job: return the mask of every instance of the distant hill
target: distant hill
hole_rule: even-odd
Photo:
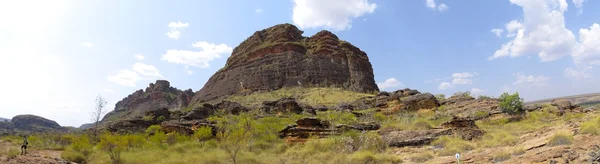
[[[0,122],[6,121],[10,121],[10,119],[0,117]]]
[[[583,106],[596,104],[600,104],[600,93],[592,93],[588,94],[574,95],[570,96],[560,97],[548,99],[539,100],[527,102],[525,103],[526,105],[535,104],[544,104],[551,103],[552,100],[561,99],[569,100],[572,104]]]
[[[19,115],[14,117],[9,121],[0,121],[0,135],[20,133],[32,133],[55,132],[66,132],[70,128],[62,127],[57,123],[55,121],[44,118],[39,116],[31,115]]]
[[[87,124],[83,124],[78,128],[81,129],[87,129],[92,128],[94,124],[92,123],[85,123]]]

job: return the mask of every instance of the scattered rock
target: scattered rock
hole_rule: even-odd
[[[440,136],[447,135],[452,135],[452,129],[432,129],[430,130],[416,130],[396,131],[392,131],[382,135],[382,138],[387,145],[391,147],[419,146],[429,144]]]
[[[362,131],[368,131],[377,130],[382,126],[374,122],[360,122],[362,123],[357,123],[352,125],[340,124],[336,125],[336,128],[341,129],[350,129]]]
[[[325,137],[331,135],[336,135],[348,130],[358,130],[362,131],[377,130],[380,128],[380,125],[374,122],[366,122],[349,125],[341,124],[331,128],[331,124],[327,121],[324,121],[317,118],[312,117],[308,117],[297,120],[295,125],[290,125],[285,128],[278,133],[281,138],[286,138],[292,142],[301,142],[305,141],[308,137],[312,136]]]
[[[250,110],[239,103],[225,100],[222,101],[214,105],[215,108],[220,110],[224,110],[226,112],[224,113],[234,114],[238,114],[241,112],[246,112]]]
[[[435,96],[429,93],[425,93],[423,94],[418,94],[409,96],[401,99],[401,100],[404,105],[405,110],[411,111],[415,111],[421,109],[432,109],[438,107],[439,105]]]
[[[344,111],[349,112],[354,110],[354,106],[350,104],[346,103],[341,103],[339,104],[335,107],[334,108],[335,111]]]
[[[177,120],[169,120],[171,121],[166,121],[161,123],[160,125],[163,130],[168,133],[172,132],[176,132],[180,134],[192,135],[195,131],[196,130],[201,127],[207,127],[207,126],[212,128],[213,132],[212,134],[215,135],[218,128],[213,123],[203,120],[193,120],[189,121],[181,120],[183,121]]]
[[[203,106],[196,107],[187,114],[181,118],[187,120],[206,119],[207,118],[214,114],[215,110],[213,106],[209,104],[203,104]]]

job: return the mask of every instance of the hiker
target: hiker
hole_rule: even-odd
[[[25,155],[27,153],[26,150],[28,145],[27,136],[24,136],[23,139],[24,140],[22,145],[21,148],[21,155]]]

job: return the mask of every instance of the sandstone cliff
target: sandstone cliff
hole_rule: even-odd
[[[154,83],[152,83],[144,90],[139,90],[116,103],[114,111],[109,112],[102,120],[102,122],[113,121],[119,119],[123,119],[143,117],[147,112],[164,108],[166,108],[172,111],[181,109],[187,107],[194,93],[191,89],[183,91],[173,87],[171,87],[169,82],[165,80],[158,80]]]
[[[234,94],[251,93],[257,91],[271,91],[286,87],[337,87],[357,92],[368,92],[379,91],[374,79],[373,70],[366,53],[349,43],[339,39],[336,35],[328,31],[322,31],[310,37],[304,37],[298,28],[290,24],[281,24],[256,32],[235,48],[228,59],[225,67],[218,71],[211,77],[200,91],[195,94],[192,103],[204,102]]]

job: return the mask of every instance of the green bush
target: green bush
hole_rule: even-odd
[[[71,150],[72,149],[67,149],[61,153],[61,158],[62,158],[68,161],[78,163],[86,163],[87,161],[86,155],[83,154],[77,151]]]
[[[411,162],[420,163],[424,163],[429,160],[433,158],[433,155],[432,154],[428,152],[423,152],[425,153],[421,153],[416,155],[411,156],[410,159]]]
[[[157,121],[161,122],[166,120],[167,119],[163,116],[159,116],[157,119]]]
[[[84,157],[88,157],[92,152],[93,150],[93,146],[91,143],[90,139],[85,135],[81,135],[81,136],[75,138],[73,144],[70,146],[71,150],[84,156]],[[76,153],[74,153],[69,154],[72,155]],[[78,162],[76,163],[81,163],[79,162]]]
[[[120,136],[118,135],[104,134],[101,136],[101,140],[98,144],[98,147],[102,150],[106,152],[109,156],[113,164],[118,164],[122,163],[121,156],[121,154],[126,147],[127,146],[127,142]]]
[[[435,97],[438,101],[441,101],[446,99],[444,94],[436,94]]]
[[[474,117],[475,115],[475,119],[481,119],[489,116],[490,114],[490,113],[486,111],[481,110],[476,112],[475,111]]]
[[[503,111],[509,114],[520,114],[524,111],[523,106],[523,101],[525,101],[521,98],[519,96],[518,92],[517,92],[513,94],[504,93],[499,97],[500,101],[499,106]]]
[[[154,134],[160,131],[161,131],[161,126],[159,125],[153,125],[149,127],[148,127],[146,131],[146,134]]]
[[[446,156],[453,155],[456,153],[461,153],[474,149],[474,146],[470,143],[460,138],[448,136],[442,136],[437,139],[430,144],[434,145],[434,146],[443,148],[439,153],[440,156]]]
[[[200,142],[204,143],[204,141],[209,139],[212,138],[213,134],[212,133],[212,127],[206,126],[202,126],[195,131],[193,135],[195,139],[196,139]]]
[[[142,119],[142,120],[147,121],[153,121],[154,119],[154,115],[145,115],[147,116],[143,116]]]

